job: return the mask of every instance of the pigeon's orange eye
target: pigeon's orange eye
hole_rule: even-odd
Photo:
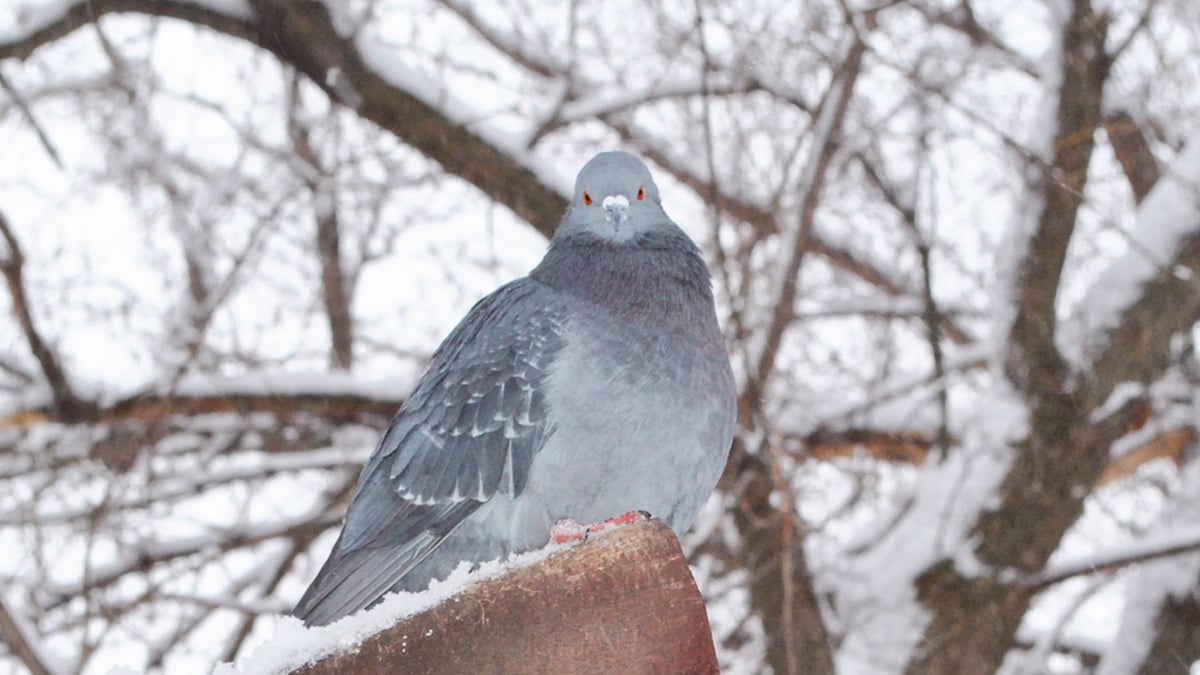
[[[645,196],[645,192],[644,187],[639,187],[639,189],[635,197],[639,200],[644,200]]]
[[[582,200],[585,205],[592,205],[593,201],[589,194],[585,190],[582,194]]]

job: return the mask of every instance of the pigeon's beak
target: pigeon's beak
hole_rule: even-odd
[[[628,199],[622,195],[609,195],[604,198],[602,202],[602,206],[606,212],[608,220],[613,223],[614,228],[619,230],[626,220],[629,203]]]

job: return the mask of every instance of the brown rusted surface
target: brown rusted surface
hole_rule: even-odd
[[[719,673],[705,607],[672,529],[656,519],[631,525],[552,555],[540,562],[470,586],[463,593],[365,640],[357,649],[333,655],[294,672],[310,675],[345,673],[410,673],[459,675],[463,673]]]

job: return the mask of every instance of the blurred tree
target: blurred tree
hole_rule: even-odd
[[[660,174],[669,210],[702,244],[711,266],[740,387],[740,428],[725,478],[686,544],[705,595],[726,672],[1174,672],[1200,657],[1194,620],[1200,610],[1200,471],[1196,458],[1200,228],[1200,6],[1189,0],[984,0],[656,2],[205,0],[21,0],[0,10],[0,265],[7,291],[0,311],[0,544],[19,553],[0,565],[0,627],[10,671],[203,670],[250,649],[254,632],[291,605],[322,559],[362,461],[437,340],[475,298],[532,265],[564,209],[575,170],[594,150],[621,145],[645,156]]]

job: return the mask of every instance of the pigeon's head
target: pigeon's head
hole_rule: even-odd
[[[648,169],[640,159],[626,152],[611,151],[597,154],[581,170],[576,180],[572,201],[560,229],[561,234],[569,235],[586,233],[613,241],[627,241],[637,236],[671,224],[662,208],[658,190]]]

